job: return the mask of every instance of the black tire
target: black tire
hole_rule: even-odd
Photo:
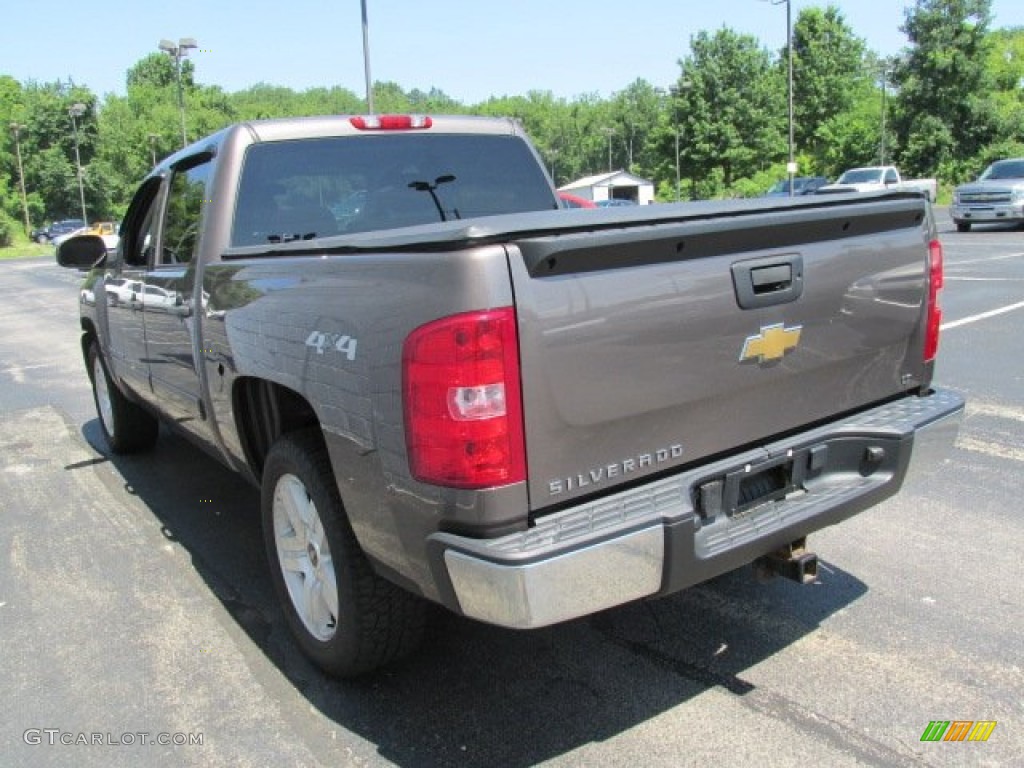
[[[362,552],[346,516],[320,431],[314,428],[284,435],[272,446],[263,469],[261,504],[264,538],[272,580],[288,624],[302,651],[327,673],[341,678],[362,675],[412,652],[420,644],[426,613],[426,602],[377,575]],[[334,578],[333,602],[329,579]],[[302,512],[298,527],[293,521]]]
[[[35,241],[37,244],[46,244],[49,240],[48,236],[40,234],[36,236]]]
[[[150,450],[156,442],[159,430],[159,422],[156,417],[125,397],[113,382],[100,353],[97,342],[93,341],[90,345],[88,355],[88,368],[93,390],[93,395],[102,432],[109,447],[115,454],[128,454]]]
[[[957,231],[961,233],[965,233],[971,231],[971,222],[961,221],[955,222]]]

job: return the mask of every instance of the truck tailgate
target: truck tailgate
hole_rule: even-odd
[[[602,230],[518,238],[509,249],[519,326],[530,500],[534,512],[668,470],[749,447],[796,429],[903,394],[927,383],[931,368],[922,361],[923,324],[928,288],[928,243],[933,229],[926,202],[917,197],[885,196],[837,204],[834,198],[819,204],[698,207],[692,218]]]

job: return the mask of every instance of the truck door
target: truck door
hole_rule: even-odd
[[[194,302],[201,225],[211,165],[210,155],[203,154],[178,164],[169,177],[158,249],[151,256],[149,268],[144,277],[145,284],[141,311],[144,317],[146,351],[153,391],[167,415],[201,437],[206,436],[205,415],[201,401],[201,386],[198,361],[195,353],[203,309]]]
[[[149,367],[147,363],[142,308],[142,292],[144,276],[156,245],[157,226],[161,201],[161,178],[155,177],[146,181],[136,194],[127,212],[118,247],[118,257],[109,261],[104,277],[104,289],[106,302],[107,352],[113,375],[122,380],[134,391],[145,398],[150,396]]]

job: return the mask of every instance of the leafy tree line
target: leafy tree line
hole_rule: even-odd
[[[937,176],[945,186],[965,180],[996,157],[1024,156],[1024,28],[992,29],[991,0],[918,0],[906,10],[902,29],[909,43],[900,56],[886,60],[868,49],[835,6],[802,8],[793,27],[794,141],[801,174],[835,176],[846,168],[885,161],[898,164],[906,175]],[[557,184],[612,169],[626,169],[655,181],[660,200],[756,195],[785,173],[788,145],[787,90],[788,49],[770,52],[754,37],[725,28],[693,35],[674,84],[660,88],[640,79],[606,99],[592,93],[565,100],[543,90],[464,105],[437,89],[406,91],[393,81],[374,84],[375,105],[380,112],[464,113],[515,117],[523,123]],[[121,216],[140,178],[159,160],[182,146],[177,74],[171,58],[154,52],[128,69],[125,94],[99,98],[86,87],[70,83],[22,83],[0,74],[0,122],[11,129],[0,132],[0,244],[24,221],[17,154],[19,150],[31,225],[81,214],[70,105],[83,104],[85,112],[75,119],[85,204],[90,220]],[[316,88],[301,92],[261,83],[234,94],[196,81],[194,64],[186,58],[181,72],[188,138],[193,140],[235,121],[288,116],[365,112],[364,99],[345,88]]]

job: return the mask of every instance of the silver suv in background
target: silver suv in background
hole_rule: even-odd
[[[1024,157],[995,161],[980,176],[977,181],[959,186],[954,191],[951,215],[959,232],[969,232],[973,223],[1015,222],[1024,227]]]

